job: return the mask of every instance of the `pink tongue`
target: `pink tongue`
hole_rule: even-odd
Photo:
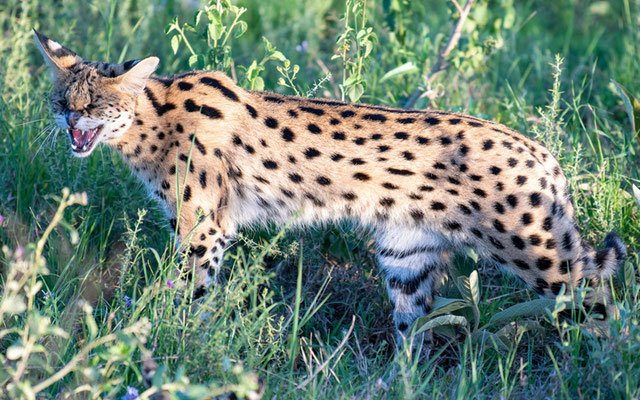
[[[77,129],[73,129],[72,131],[71,129],[71,133],[75,142],[76,142],[76,145],[80,147],[86,145],[89,141],[89,134],[84,135],[82,130]]]

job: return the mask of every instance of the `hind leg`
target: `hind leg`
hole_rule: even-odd
[[[394,308],[393,313],[397,337],[397,349],[401,348],[414,321],[418,318],[425,315],[431,311],[434,286],[441,278],[446,266],[450,244],[445,238],[435,233],[416,228],[398,227],[383,227],[376,232],[377,256],[386,280],[386,285],[390,300]],[[426,347],[430,346],[430,335],[426,335]]]

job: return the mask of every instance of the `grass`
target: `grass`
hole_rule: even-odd
[[[482,338],[464,329],[441,328],[430,360],[420,360],[404,352],[394,355],[391,311],[366,232],[354,231],[348,223],[304,230],[246,230],[226,257],[222,277],[207,297],[193,306],[176,292],[175,282],[180,263],[164,216],[115,153],[103,147],[87,159],[72,159],[66,140],[54,130],[46,98],[50,84],[31,37],[32,26],[89,59],[118,61],[156,54],[161,60],[160,74],[180,73],[193,67],[223,69],[245,87],[401,106],[424,81],[458,17],[453,3],[418,1],[237,1],[245,12],[222,1],[203,14],[196,33],[185,27],[200,6],[188,1],[116,0],[98,2],[7,0],[0,5],[0,242],[3,246],[0,315],[0,398],[121,398],[136,391],[144,398],[161,388],[181,398],[206,398],[231,390],[240,396],[256,387],[257,376],[265,382],[265,398],[596,398],[631,399],[640,397],[640,254],[640,210],[631,188],[639,183],[639,141],[612,80],[639,95],[640,4],[634,1],[476,1],[465,24],[459,45],[449,55],[447,64],[415,106],[460,111],[501,122],[544,141],[561,161],[570,181],[583,238],[600,246],[607,231],[616,230],[628,246],[629,256],[613,283],[620,318],[607,323],[602,334],[554,317],[562,300],[545,313],[491,323],[502,310],[537,297],[514,278],[471,262],[462,263],[465,277],[476,267],[481,273],[474,307],[453,312],[486,329]],[[143,383],[145,367],[156,362],[158,369],[150,389]],[[442,293],[448,297],[465,296],[451,280]],[[204,39],[201,32],[210,26],[214,41]],[[487,338],[492,335],[505,339],[502,346]],[[87,198],[62,194],[65,187]]]

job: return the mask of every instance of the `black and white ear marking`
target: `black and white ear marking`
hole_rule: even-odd
[[[72,51],[41,34],[34,29],[35,42],[45,61],[50,68],[53,80],[60,74],[82,62],[82,58]]]

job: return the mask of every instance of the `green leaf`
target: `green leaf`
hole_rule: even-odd
[[[171,39],[171,47],[172,49],[174,54],[176,54],[178,50],[179,46],[180,40],[178,35],[174,35]]]
[[[639,209],[640,207],[640,189],[634,184],[632,184],[632,188],[633,194],[637,202]]]
[[[384,74],[384,76],[380,79],[380,83],[392,78],[399,77],[405,75],[414,73],[419,71],[419,70],[415,63],[411,62],[406,63],[401,65],[391,70]]]
[[[483,343],[487,343],[491,344],[499,351],[504,352],[508,352],[509,348],[501,338],[497,335],[491,332],[484,330],[474,332],[471,336],[472,343],[478,345]]]
[[[479,287],[480,287],[478,274],[477,270],[475,270],[470,274],[469,278],[469,282],[470,290],[473,302],[476,306],[479,305],[480,297],[480,291]]]
[[[274,51],[269,57],[270,59],[274,59],[283,62],[287,61],[287,60],[283,53],[279,51]]]
[[[460,326],[467,326],[468,324],[466,317],[451,315],[444,315],[431,319],[427,316],[418,318],[413,324],[409,335],[416,335],[439,326],[447,325]]]
[[[633,265],[630,261],[626,261],[623,268],[624,268],[624,278],[625,286],[629,288],[631,288],[635,282],[635,271]]]
[[[6,353],[6,358],[10,360],[17,360],[21,358],[23,356],[25,349],[23,346],[19,345],[12,345],[7,348]]]
[[[364,88],[362,84],[357,84],[352,87],[349,90],[348,94],[351,101],[352,102],[357,102],[360,98],[364,92]]]
[[[469,278],[465,276],[459,276],[456,283],[459,290],[462,296],[467,303],[474,306],[475,303],[471,292]]]
[[[433,306],[433,311],[426,316],[430,319],[443,314],[448,314],[454,311],[464,308],[468,307],[468,303],[461,299],[450,298],[446,298],[435,296]]]
[[[622,99],[629,119],[632,127],[632,131],[635,136],[637,136],[638,130],[636,129],[640,128],[640,102],[625,88],[616,82],[612,80],[617,89],[619,94]]]
[[[239,29],[238,30],[234,36],[235,38],[239,38],[240,37],[247,31],[248,27],[247,23],[244,21],[239,21],[237,25]]]
[[[256,77],[254,81],[253,90],[260,91],[264,90],[264,81],[260,76]]]
[[[510,321],[520,317],[542,315],[544,314],[547,308],[552,308],[555,304],[555,300],[543,298],[544,299],[538,299],[527,302],[517,304],[510,307],[493,315],[489,322],[490,323],[494,323],[504,321]]]

